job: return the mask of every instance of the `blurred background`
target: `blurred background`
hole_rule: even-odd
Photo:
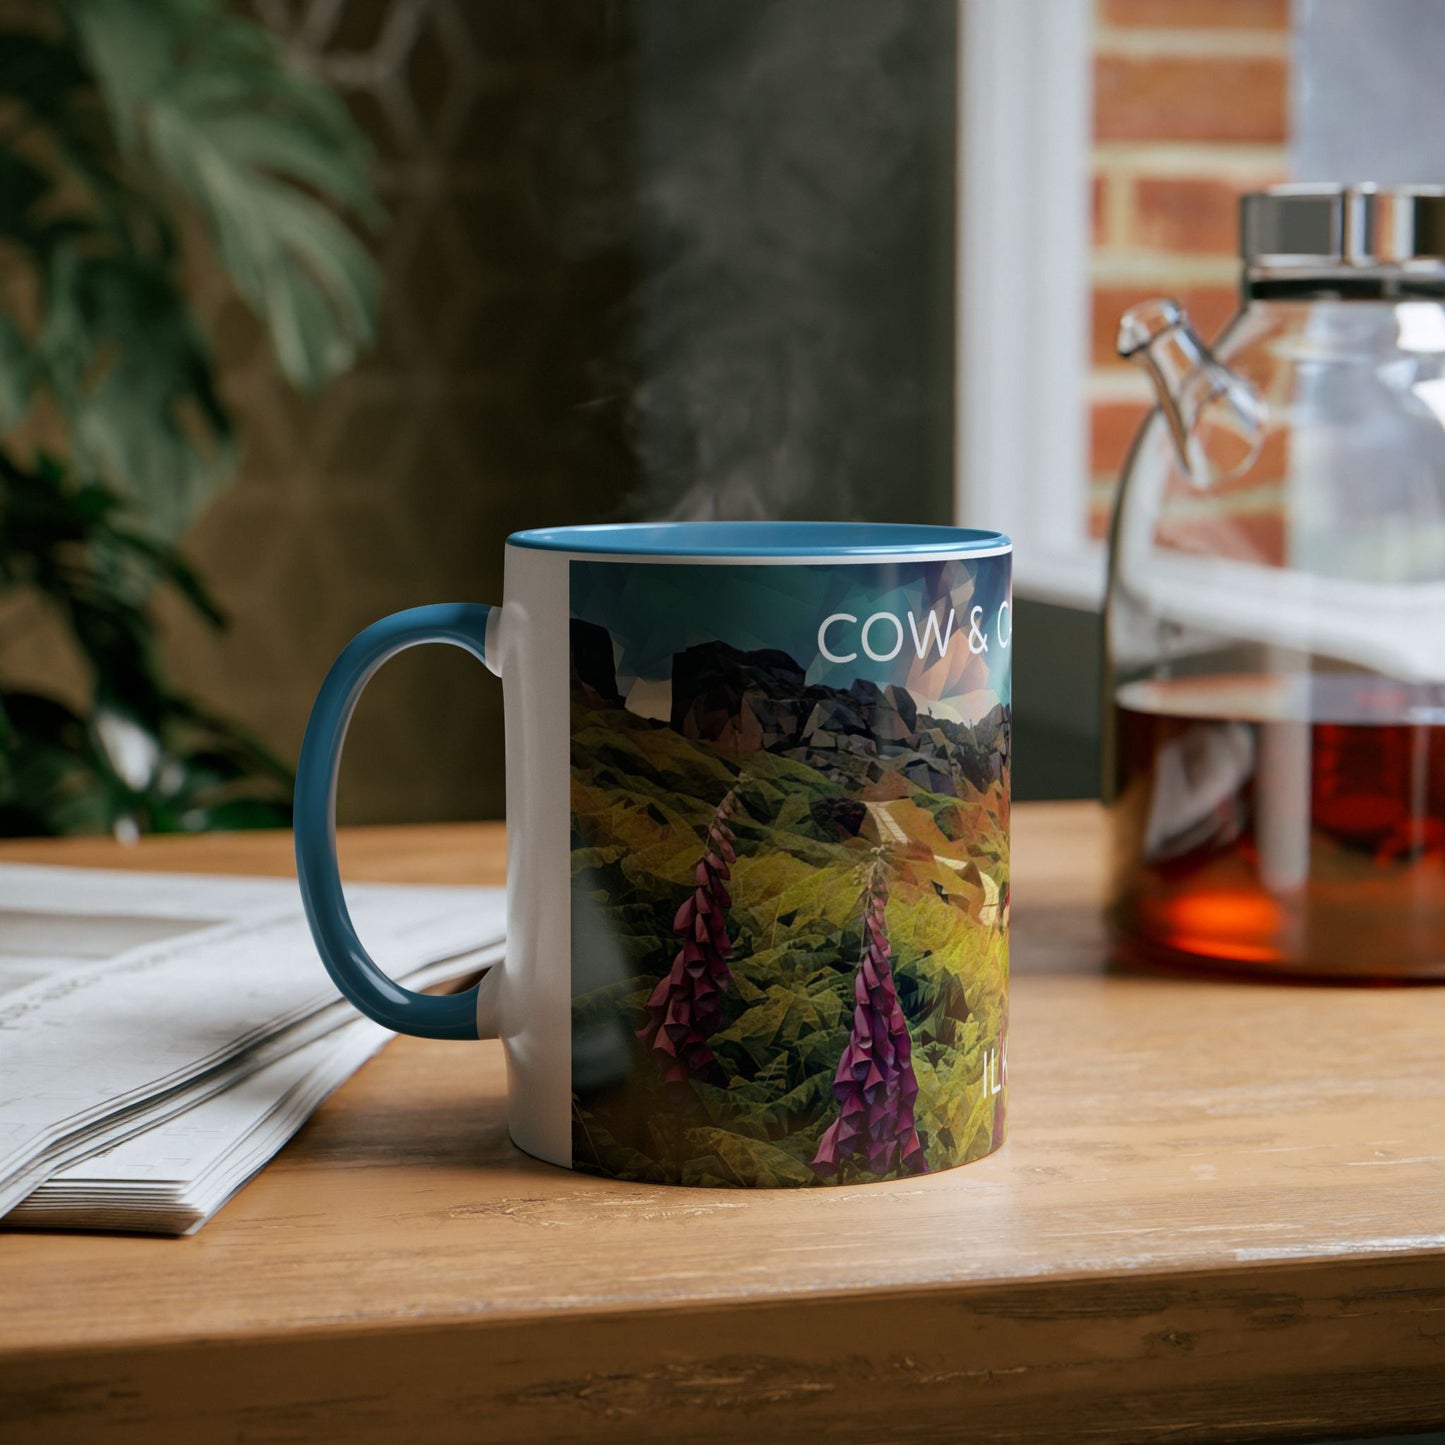
[[[521,526],[661,516],[834,517],[1016,525],[955,481],[971,404],[959,361],[972,316],[958,251],[966,220],[1006,183],[970,158],[969,126],[992,97],[969,97],[968,49],[1020,14],[1060,21],[1054,55],[995,82],[1043,108],[1065,89],[1083,106],[1075,131],[1035,145],[1078,164],[1034,213],[1069,249],[1030,263],[1076,280],[1078,323],[1049,388],[1021,403],[1019,432],[1078,417],[1079,457],[1048,483],[1067,515],[1068,578],[1018,588],[1015,796],[1091,796],[1097,789],[1098,608],[1113,483],[1149,397],[1112,350],[1118,314],[1138,298],[1172,292],[1212,331],[1234,310],[1237,195],[1287,178],[1437,181],[1426,127],[1418,155],[1384,145],[1429,90],[1443,47],[1427,0],[848,0],[109,0],[0,0],[0,425],[0,831],[184,829],[284,821],[289,770],[319,678],[348,637],[380,613],[431,600],[500,598],[503,538]],[[342,768],[343,823],[499,816],[502,809],[500,688],[460,652],[425,648],[385,668],[363,701]],[[1381,174],[1382,146],[1410,175]]]

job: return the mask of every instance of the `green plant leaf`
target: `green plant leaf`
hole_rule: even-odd
[[[144,259],[120,256],[91,257],[67,246],[56,253],[48,288],[51,302],[37,348],[72,426],[72,440],[81,467],[90,474],[116,479],[130,490],[149,526],[160,536],[175,537],[233,467],[235,448],[229,420],[215,391],[210,355],[187,307],[164,269]]]
[[[373,338],[378,295],[375,263],[330,207],[373,221],[380,213],[367,177],[367,151],[336,97],[317,82],[289,68],[275,39],[252,23],[232,16],[215,0],[61,0],[110,106],[120,140],[201,209],[234,285],[265,320],[278,361],[293,384],[314,389],[349,367]]]
[[[0,208],[9,218],[0,229],[33,252],[42,264],[50,248],[83,232],[108,234],[131,248],[141,248],[141,239],[168,256],[174,251],[169,225],[154,205],[123,173],[104,106],[75,46],[32,31],[17,29],[0,32],[0,96],[16,109],[18,125],[1,153],[7,173],[0,189]],[[42,188],[23,178],[27,166],[41,178]],[[12,224],[18,211],[22,224]]]
[[[60,613],[92,674],[93,712],[84,718],[53,699],[22,692],[0,693],[0,832],[70,832],[135,827],[165,831],[220,827],[283,826],[289,818],[293,776],[284,764],[248,734],[168,689],[157,666],[154,627],[144,604],[156,583],[171,585],[212,621],[218,615],[200,583],[174,548],[131,530],[120,498],[96,483],[74,485],[60,466],[44,456],[34,471],[25,471],[0,450],[0,584],[31,589]]]
[[[0,147],[0,236],[27,246],[34,244],[38,228],[33,212],[38,203],[51,192],[51,182],[46,173],[13,150]]]
[[[0,32],[0,92],[22,105],[37,116],[54,118],[67,100],[68,91],[86,84],[87,75],[73,49],[37,33],[19,30]]]
[[[0,835],[19,836],[99,831],[106,826],[109,812],[86,722],[57,700],[26,692],[0,693]]]
[[[10,319],[0,313],[0,430],[7,430],[19,423],[28,408],[34,375],[34,363],[30,349],[23,335]]]

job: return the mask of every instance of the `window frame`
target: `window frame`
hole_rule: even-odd
[[[1018,596],[1087,610],[1102,607],[1107,549],[1088,534],[1088,363],[1092,110],[1092,0],[959,0],[955,463],[954,510],[958,523],[1005,530],[1015,540],[1014,589]]]

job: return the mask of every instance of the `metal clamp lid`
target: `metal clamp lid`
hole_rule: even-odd
[[[1241,199],[1241,255],[1246,267],[1301,271],[1407,266],[1411,263],[1445,264],[1445,188],[1433,186],[1380,187],[1367,183],[1344,185],[1285,185],[1246,195]]]

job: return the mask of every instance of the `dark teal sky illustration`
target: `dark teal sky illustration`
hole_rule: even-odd
[[[806,565],[640,564],[635,562],[575,561],[571,564],[571,615],[606,628],[612,636],[619,686],[632,709],[662,715],[674,654],[698,643],[719,640],[745,651],[771,647],[785,652],[806,671],[808,681],[845,689],[857,678],[908,687],[927,712],[967,720],[982,714],[991,700],[1010,704],[1011,611],[1008,606],[1008,556],[963,560]],[[834,614],[845,614],[825,633],[829,652],[848,661],[830,661],[819,649],[819,624]],[[938,647],[945,631],[950,631],[942,658]]]

